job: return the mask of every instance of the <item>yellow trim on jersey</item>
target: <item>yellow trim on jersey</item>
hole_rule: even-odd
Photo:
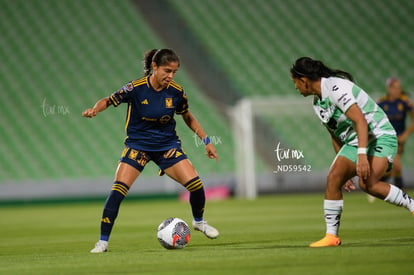
[[[182,86],[181,86],[173,80],[169,83],[169,86],[171,86],[180,91],[184,91],[183,90]]]
[[[129,102],[128,104],[127,115],[125,127],[125,132],[127,129],[130,121],[132,106],[132,104]]]
[[[403,93],[397,98],[409,104],[411,103],[410,98],[406,95],[408,94]],[[383,96],[378,100],[378,103],[383,103],[381,102],[387,101],[389,100],[389,96],[388,94]]]
[[[380,103],[387,100],[388,98],[388,96],[386,95],[381,97],[380,98],[378,101]]]
[[[148,87],[148,78],[146,75],[146,77],[136,80],[132,81],[133,86],[135,87],[145,84],[147,84]]]
[[[114,106],[116,107],[121,104],[121,100],[120,102],[113,94],[109,96],[109,98]]]
[[[409,104],[411,103],[410,98],[405,94],[401,94],[400,97],[400,99]]]
[[[189,111],[189,110],[187,107],[186,109],[180,112],[177,112],[176,110],[176,114],[180,115],[185,113]]]

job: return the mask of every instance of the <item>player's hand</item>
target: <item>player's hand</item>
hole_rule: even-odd
[[[213,144],[210,143],[206,145],[205,150],[206,148],[207,157],[211,159],[215,159],[217,162],[219,158],[215,148]]]
[[[356,170],[358,177],[363,178],[361,179],[366,180],[370,175],[370,166],[366,155],[364,154],[358,154],[358,158],[356,166]]]
[[[349,180],[345,183],[343,187],[345,191],[350,192],[356,190],[356,188],[355,184],[351,178],[350,180]]]
[[[98,112],[97,111],[95,108],[90,108],[86,109],[86,110],[82,112],[82,116],[85,117],[91,118],[97,115]]]

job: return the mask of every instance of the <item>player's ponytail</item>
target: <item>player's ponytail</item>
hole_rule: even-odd
[[[173,50],[169,49],[164,49],[156,50],[158,49],[153,49],[148,51],[144,54],[144,58],[143,62],[144,66],[144,73],[147,77],[150,73],[151,75],[152,67],[152,62],[153,62],[158,66],[166,65],[170,63],[171,62],[176,62],[180,63],[179,58]]]
[[[292,66],[290,70],[291,73],[294,78],[306,77],[314,81],[319,79],[322,77],[329,77],[334,76],[348,79],[353,82],[353,77],[350,73],[340,70],[333,70],[326,66],[322,62],[318,60],[314,60],[309,57],[302,57],[298,59]]]
[[[157,49],[153,49],[146,52],[145,51],[143,63],[144,67],[144,75],[147,76],[151,73],[151,69],[152,69],[151,65],[152,63],[153,57],[158,50]]]

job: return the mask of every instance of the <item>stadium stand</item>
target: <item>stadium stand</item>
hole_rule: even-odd
[[[11,183],[74,180],[111,178],[121,151],[124,129],[125,110],[113,109],[91,120],[80,117],[81,110],[94,104],[97,99],[108,95],[124,83],[142,75],[140,59],[144,50],[156,47],[169,47],[169,43],[161,39],[131,1],[108,1],[0,0],[0,44],[2,64],[0,68],[0,89],[3,100],[0,112],[0,138],[3,144],[0,148],[0,184]],[[302,100],[295,92],[287,71],[297,57],[307,55],[324,60],[330,66],[344,69],[353,73],[357,81],[368,93],[385,93],[384,82],[389,75],[399,75],[408,92],[414,91],[413,72],[412,38],[414,2],[409,0],[388,1],[384,0],[317,0],[286,1],[278,0],[223,0],[209,1],[187,0],[165,0],[207,50],[205,58],[211,58],[234,84],[240,94],[248,97],[276,95],[294,95]],[[182,83],[190,97],[190,108],[211,135],[219,137],[222,143],[217,146],[222,160],[218,165],[205,159],[203,148],[195,144],[194,137],[180,120],[178,128],[185,149],[200,173],[206,175],[232,174],[235,168],[232,132],[222,116],[209,108],[210,98],[191,75],[190,70],[202,70],[202,68],[189,68],[184,65],[177,76],[177,82]],[[308,160],[318,169],[326,168],[332,158],[332,153],[321,154],[326,147],[326,140],[320,142],[326,135],[313,116],[297,122],[287,113],[276,117],[268,116],[264,120],[273,126],[272,130],[287,147],[304,149]],[[405,167],[414,167],[413,154],[404,154]],[[153,165],[146,170],[147,175],[154,175],[157,169]],[[411,138],[405,152],[413,152],[414,143]],[[309,143],[303,143],[303,137],[310,139]]]
[[[278,0],[268,1],[232,0],[212,1],[182,0],[167,0],[186,21],[188,25],[207,48],[209,53],[221,66],[231,79],[235,81],[241,93],[248,97],[282,95],[297,95],[289,76],[289,68],[296,58],[303,56],[311,56],[322,60],[330,66],[350,71],[356,77],[356,82],[375,98],[385,91],[385,79],[391,75],[398,75],[403,81],[408,92],[414,90],[412,79],[414,56],[410,54],[413,40],[411,33],[414,23],[410,15],[414,10],[414,2],[407,0],[389,2],[385,0],[345,1],[334,0],[302,1],[288,1]],[[284,143],[291,147],[303,149],[316,168],[327,167],[332,159],[331,152],[321,154],[326,148],[326,134],[313,116],[299,120],[292,119],[291,113],[275,117],[267,117],[266,121],[274,125],[273,129]],[[414,158],[405,155],[405,161],[409,167],[414,165]],[[414,142],[409,142],[408,147],[413,150]],[[302,142],[305,136],[309,139],[310,143]]]
[[[413,71],[412,64],[414,57],[407,54],[412,50],[410,32],[414,24],[409,15],[414,9],[414,2],[407,0],[396,1],[378,0],[352,1],[328,0],[309,1],[305,0],[295,2],[279,0],[268,1],[232,0],[212,1],[182,0],[168,0],[184,18],[197,36],[209,48],[209,52],[232,78],[238,82],[241,90],[245,95],[257,95],[290,94],[294,91],[288,76],[288,70],[296,57],[307,55],[325,60],[327,64],[351,71],[361,85],[371,92],[384,91],[384,81],[391,72],[408,81]]]
[[[1,146],[0,182],[23,180],[112,177],[121,151],[124,135],[125,105],[116,110],[112,108],[96,118],[89,120],[81,117],[81,113],[84,109],[93,105],[97,99],[108,95],[128,81],[139,77],[143,74],[141,63],[143,52],[150,48],[167,46],[154,35],[129,1],[7,1],[3,1],[0,22],[2,31],[1,46],[2,52],[1,81],[0,85],[4,100],[0,118],[2,126],[1,137],[6,146]],[[223,123],[221,117],[210,111],[208,100],[191,80],[184,68],[177,76],[177,82],[182,83],[189,96],[190,108],[210,134],[218,137],[225,146],[218,145],[221,154],[232,156],[232,137],[227,125]],[[178,116],[178,130],[183,142],[185,149],[200,172],[218,174],[233,170],[235,165],[230,159],[215,166],[205,158],[204,148],[196,145],[193,135]],[[152,174],[156,170],[154,166],[147,174]]]

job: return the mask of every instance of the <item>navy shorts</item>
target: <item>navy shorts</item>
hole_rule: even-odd
[[[127,147],[125,147],[120,158],[120,162],[126,163],[132,166],[138,170],[138,171],[142,172],[145,166],[148,162],[152,160],[158,165],[161,170],[164,170],[183,160],[188,158],[184,151],[180,148],[173,148],[166,151],[146,151],[138,150]]]

